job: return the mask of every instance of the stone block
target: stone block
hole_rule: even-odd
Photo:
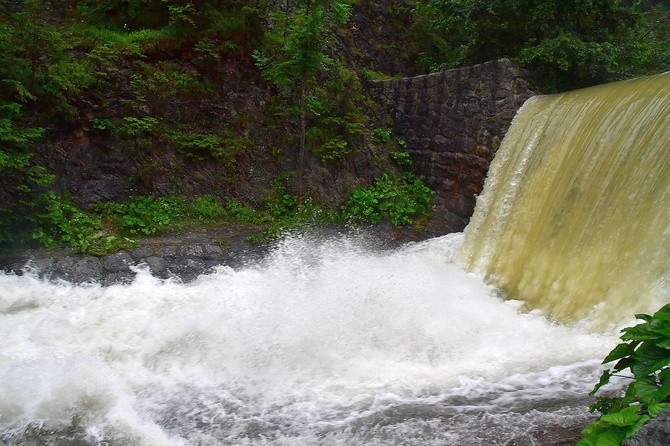
[[[130,251],[130,255],[132,256],[134,260],[139,261],[144,258],[154,255],[154,250],[152,247],[148,247],[144,246],[146,247],[140,247]]]
[[[75,283],[81,283],[91,281],[97,281],[101,279],[103,274],[103,268],[99,259],[91,256],[84,256],[80,257],[66,257],[56,261],[53,270],[53,276],[64,279]]]
[[[143,262],[146,263],[153,275],[159,275],[159,276],[165,272],[167,268],[166,263],[161,257],[151,256],[144,259]]]
[[[127,252],[122,251],[105,257],[102,260],[102,265],[105,270],[110,273],[117,272],[121,272],[128,271],[130,266],[136,263],[132,256]]]
[[[201,245],[188,245],[180,247],[179,252],[181,256],[190,257],[203,257],[205,251]]]

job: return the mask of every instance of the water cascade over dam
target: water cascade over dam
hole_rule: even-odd
[[[527,101],[515,118],[491,166],[484,191],[478,199],[475,212],[466,232],[466,239],[461,256],[469,268],[481,274],[510,297],[523,300],[528,308],[538,308],[557,320],[570,323],[586,319],[600,327],[619,322],[622,315],[656,310],[670,299],[670,73],[555,95],[535,97]]]
[[[61,446],[342,445],[464,446],[526,444],[568,444],[590,419],[588,394],[601,373],[601,360],[618,341],[618,327],[633,322],[632,311],[654,311],[668,300],[670,75],[663,75],[530,100],[517,117],[494,161],[488,182],[467,231],[389,250],[375,247],[375,241],[362,236],[293,235],[280,240],[263,260],[235,269],[223,265],[189,283],[154,277],[146,264],[135,266],[135,280],[108,286],[43,279],[29,269],[22,275],[0,274],[0,444]]]

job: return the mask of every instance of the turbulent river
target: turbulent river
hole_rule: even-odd
[[[542,444],[542,436],[588,422],[587,394],[599,377],[601,358],[616,344],[616,333],[592,333],[585,327],[554,324],[537,312],[520,312],[518,302],[504,300],[476,274],[466,272],[454,259],[464,236],[455,234],[389,251],[371,250],[363,238],[294,236],[284,240],[261,262],[235,270],[223,267],[190,283],[155,278],[140,267],[133,283],[106,287],[95,284],[50,283],[33,276],[0,275],[0,440],[8,444],[101,445],[469,445]]]
[[[588,422],[588,393],[601,375],[600,361],[617,342],[618,329],[633,322],[633,313],[652,312],[670,300],[670,73],[557,95],[533,98],[519,111],[494,160],[467,231],[388,251],[378,249],[363,237],[292,236],[280,241],[264,260],[235,270],[223,267],[190,283],[156,278],[139,265],[133,283],[108,286],[44,281],[35,274],[0,275],[0,441],[12,445],[116,445],[121,446],[204,445],[499,445],[512,446],[561,444]]]

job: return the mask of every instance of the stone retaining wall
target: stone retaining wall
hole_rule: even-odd
[[[377,99],[382,112],[389,115],[393,123],[395,136],[405,140],[419,175],[437,194],[435,216],[441,227],[441,232],[461,231],[466,225],[474,209],[476,195],[481,192],[489,165],[518,109],[529,98],[538,92],[532,85],[530,74],[509,61],[505,59],[465,68],[401,79],[368,83],[368,92]]]

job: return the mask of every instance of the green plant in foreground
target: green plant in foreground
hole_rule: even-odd
[[[652,316],[638,313],[635,317],[645,322],[624,329],[621,338],[624,342],[616,346],[602,363],[617,361],[613,368],[604,372],[591,394],[597,393],[615,374],[629,369],[633,376],[633,380],[621,398],[599,397],[590,410],[601,412],[601,417],[583,430],[584,437],[576,446],[616,446],[629,438],[646,423],[670,407],[670,304],[666,304]]]

